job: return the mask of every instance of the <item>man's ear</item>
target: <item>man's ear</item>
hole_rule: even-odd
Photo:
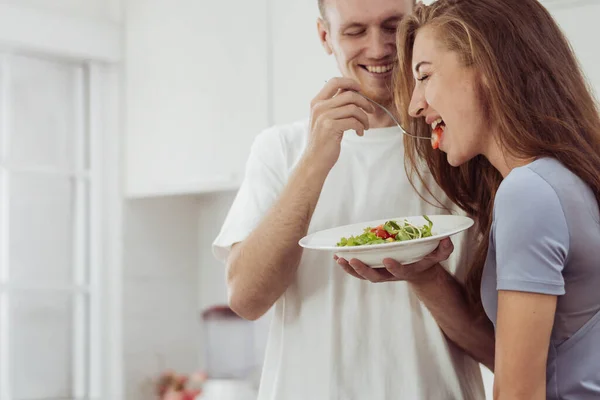
[[[317,26],[319,38],[322,45],[328,55],[332,55],[333,51],[329,43],[329,28],[327,22],[322,19],[324,18],[318,18],[317,22]]]

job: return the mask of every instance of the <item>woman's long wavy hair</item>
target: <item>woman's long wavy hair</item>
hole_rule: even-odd
[[[597,104],[586,82],[573,50],[549,12],[536,0],[439,0],[429,6],[420,4],[400,24],[397,37],[398,55],[398,67],[394,87],[397,110],[407,131],[420,136],[430,136],[431,128],[420,118],[409,117],[408,110],[414,85],[411,63],[414,43],[418,31],[424,27],[432,27],[443,48],[458,53],[465,67],[477,68],[483,78],[480,84],[482,105],[497,135],[496,139],[505,153],[522,159],[533,159],[547,156],[558,160],[591,187],[600,204],[600,117]],[[445,153],[432,149],[429,142],[405,137],[406,161],[407,171],[412,180],[419,179],[425,184],[420,166],[424,160],[437,183],[450,199],[475,219],[480,238],[473,262],[468,272],[465,284],[471,304],[481,310],[480,293],[481,276],[488,249],[494,198],[502,179],[500,174],[481,154],[458,167],[448,165]]]

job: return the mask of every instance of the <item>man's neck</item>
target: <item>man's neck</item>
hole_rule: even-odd
[[[376,109],[374,113],[368,114],[369,120],[370,129],[379,128],[391,127],[396,125],[392,119],[387,113],[377,106],[375,106]],[[389,107],[393,107],[393,105],[387,106],[389,105],[383,105],[391,112],[395,111]]]

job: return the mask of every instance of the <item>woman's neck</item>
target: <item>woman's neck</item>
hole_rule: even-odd
[[[510,152],[504,150],[496,140],[492,140],[486,150],[483,154],[494,167],[499,171],[503,178],[504,178],[515,168],[526,165],[532,162],[535,158],[518,157],[510,154]]]

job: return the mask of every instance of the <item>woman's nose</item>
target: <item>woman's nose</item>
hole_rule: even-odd
[[[427,103],[424,97],[417,88],[414,89],[409,108],[409,115],[414,118],[422,117],[427,107]]]

